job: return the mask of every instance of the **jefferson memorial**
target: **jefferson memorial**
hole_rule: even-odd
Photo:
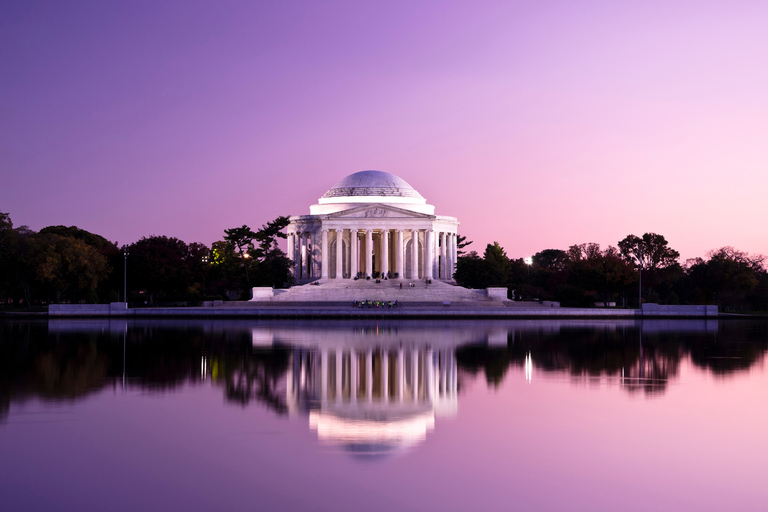
[[[287,254],[294,262],[294,274],[297,284],[320,280],[326,282],[373,278],[452,281],[457,257],[457,230],[459,223],[455,217],[435,215],[435,207],[426,203],[426,199],[403,179],[390,173],[368,170],[352,174],[341,179],[310,207],[310,215],[292,216],[287,231]]]

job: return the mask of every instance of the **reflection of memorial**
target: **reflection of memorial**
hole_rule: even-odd
[[[368,456],[386,454],[412,446],[425,439],[428,432],[434,428],[435,416],[454,415],[457,411],[457,368],[453,347],[434,349],[424,345],[411,344],[391,348],[384,346],[364,348],[346,347],[294,348],[287,377],[288,408],[290,412],[308,411],[310,427],[316,431],[321,441],[340,446],[354,453]]]

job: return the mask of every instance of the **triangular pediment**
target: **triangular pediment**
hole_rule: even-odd
[[[434,216],[387,205],[386,204],[367,204],[359,206],[346,210],[329,214],[327,218],[369,218],[373,219],[380,218],[408,218],[429,219],[434,218]]]

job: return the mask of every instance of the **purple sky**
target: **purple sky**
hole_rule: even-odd
[[[303,214],[333,183],[353,172],[372,168],[400,175],[436,206],[437,214],[457,216],[476,250],[497,239],[514,258],[587,241],[614,245],[628,233],[661,232],[686,259],[727,244],[752,253],[768,253],[768,65],[768,2],[726,1],[363,2],[200,2],[4,1],[0,7],[0,211],[9,211],[15,224],[38,229],[51,224],[75,225],[124,244],[155,233],[208,243],[221,238],[224,229],[244,224],[256,227],[277,216]]]

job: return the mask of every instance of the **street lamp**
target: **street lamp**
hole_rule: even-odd
[[[638,250],[638,254],[639,268],[638,266],[639,274],[639,296],[638,309],[642,309],[642,278],[643,256],[643,249],[641,245]]]
[[[206,281],[207,265],[209,260],[208,255],[204,255],[202,258],[202,262],[204,267],[203,270],[203,300],[205,300],[206,290]]]
[[[532,257],[528,257],[524,259],[525,264],[527,265],[528,275],[530,275],[530,268],[533,262],[532,259]]]
[[[127,303],[127,258],[129,254],[128,246],[126,244],[124,247],[123,245],[124,263],[124,301]]]

